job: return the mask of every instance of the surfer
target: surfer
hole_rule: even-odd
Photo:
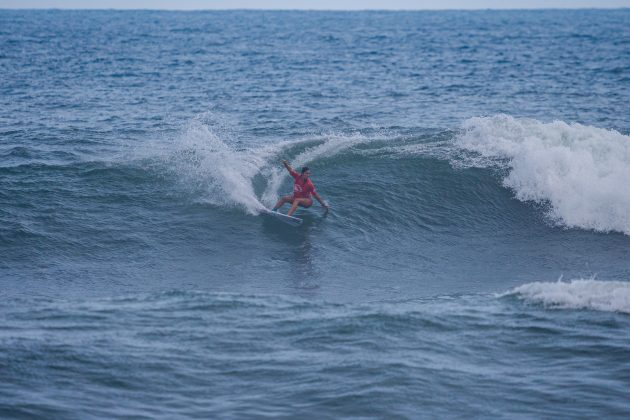
[[[284,196],[278,200],[272,211],[276,211],[286,203],[291,203],[292,205],[287,214],[290,216],[294,213],[298,205],[307,208],[311,206],[313,202],[311,195],[315,197],[322,206],[328,211],[329,206],[317,193],[313,184],[309,178],[310,176],[310,169],[306,166],[302,168],[300,175],[291,167],[287,160],[283,160],[282,163],[287,170],[294,179],[293,195]]]

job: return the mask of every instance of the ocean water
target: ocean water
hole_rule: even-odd
[[[219,11],[212,12],[106,11],[0,11],[0,418],[279,418],[439,418],[462,417],[537,418],[628,418],[630,410],[630,10],[382,12]],[[333,209],[326,215],[317,204],[298,212],[305,224],[295,229],[260,213],[292,188],[280,160],[311,167],[313,183]]]

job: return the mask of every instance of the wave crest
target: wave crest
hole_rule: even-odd
[[[630,137],[614,131],[574,123],[570,124],[560,121],[545,123],[530,119],[517,119],[507,115],[499,115],[491,117],[476,117],[463,122],[463,133],[456,138],[455,143],[460,149],[477,153],[483,159],[472,159],[473,166],[487,167],[497,165],[508,169],[508,175],[503,179],[503,184],[514,191],[518,200],[549,204],[548,216],[555,222],[566,227],[575,227],[605,232],[614,231],[630,234],[630,190],[626,187],[630,175]]]

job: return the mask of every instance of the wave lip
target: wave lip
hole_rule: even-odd
[[[514,296],[528,303],[541,304],[548,308],[569,309],[584,309],[608,312],[616,312],[630,314],[630,282],[614,281],[600,281],[592,279],[578,279],[567,282],[560,281],[554,282],[533,282],[515,288],[501,296]]]
[[[616,231],[630,235],[630,191],[627,187],[627,181],[630,177],[630,137],[614,131],[574,123],[570,124],[560,121],[545,123],[531,119],[517,119],[507,115],[498,115],[490,117],[477,117],[464,121],[462,134],[458,136],[455,143],[460,149],[478,154],[480,158],[472,159],[472,166],[488,167],[497,166],[508,169],[508,175],[503,179],[503,184],[514,191],[517,199],[549,205],[548,215],[551,220],[559,225],[605,232]]]

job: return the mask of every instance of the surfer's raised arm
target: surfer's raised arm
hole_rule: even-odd
[[[290,173],[295,172],[291,166],[288,162],[287,160],[282,160],[282,163],[284,166]]]

